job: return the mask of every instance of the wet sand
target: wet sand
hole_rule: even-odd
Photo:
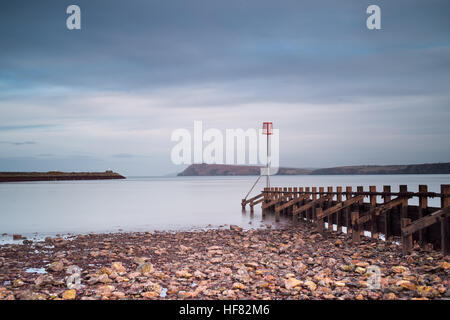
[[[79,235],[69,239],[51,238],[38,242],[25,241],[25,244],[6,244],[0,246],[0,299],[182,299],[450,299],[450,257],[445,257],[438,251],[415,248],[411,255],[403,257],[399,244],[364,238],[359,246],[352,244],[351,239],[344,234],[330,234],[326,240],[309,225],[301,225],[279,229],[261,229],[244,231],[238,227],[225,230],[215,230],[188,232],[119,233]],[[68,272],[74,264],[82,269],[80,275],[81,287],[69,289],[67,285]],[[371,266],[378,266],[381,273],[380,289],[371,290],[368,286],[372,279]]]

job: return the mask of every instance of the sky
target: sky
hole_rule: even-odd
[[[0,2],[0,171],[102,171],[111,169],[126,175],[163,175],[183,170],[187,165],[174,165],[169,157],[176,142],[171,141],[171,133],[180,127],[193,131],[194,120],[203,121],[204,129],[260,128],[263,121],[272,121],[280,133],[280,166],[314,168],[346,165],[450,162],[450,2],[446,0],[369,0],[315,1],[289,0],[132,0],[128,1],[80,0],[30,1],[16,0]],[[66,9],[71,3],[81,7],[81,30],[68,30]],[[366,26],[368,5],[378,5],[381,9],[381,30],[369,30]]]

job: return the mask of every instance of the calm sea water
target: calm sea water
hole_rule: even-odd
[[[184,230],[200,228],[219,227],[234,224],[247,228],[259,227],[273,222],[269,216],[266,221],[262,222],[260,207],[256,208],[254,216],[250,217],[249,213],[242,214],[240,202],[257,178],[252,177],[184,177],[162,178],[130,178],[123,180],[0,183],[0,233],[9,233],[2,238],[10,238],[13,233],[19,233],[24,235],[41,234],[102,232],[127,231]],[[399,184],[407,184],[410,191],[418,191],[418,184],[427,184],[430,191],[440,192],[440,184],[450,184],[450,175],[365,175],[363,176],[276,176],[271,178],[272,186],[354,186],[363,185],[367,191],[369,185],[376,185],[379,191],[383,185],[392,185],[392,191],[398,191]],[[260,181],[252,195],[264,188],[264,182]],[[430,205],[439,207],[439,199],[430,200]],[[409,204],[417,204],[411,200]]]

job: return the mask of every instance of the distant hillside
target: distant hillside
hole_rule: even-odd
[[[260,175],[260,166],[229,165],[219,164],[206,164],[193,164],[177,175],[180,176],[227,176],[250,175]],[[307,169],[285,168],[280,168],[277,175],[303,175],[308,174],[312,171]]]
[[[328,168],[318,169],[280,168],[277,175],[371,175],[394,174],[450,174],[450,163],[435,163],[433,164],[394,165],[379,166],[375,165],[365,166],[348,166]],[[250,175],[260,175],[260,166],[229,165],[217,164],[206,164],[193,164],[177,175],[180,176],[227,176]]]
[[[368,175],[391,174],[450,174],[450,163],[434,163],[432,164],[423,164],[401,165],[392,165],[378,166],[374,165],[368,166],[347,166],[330,168],[318,169],[311,172],[310,174],[315,175]]]

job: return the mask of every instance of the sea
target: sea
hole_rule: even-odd
[[[205,230],[211,228],[227,228],[231,225],[237,225],[245,229],[256,228],[279,227],[291,222],[284,219],[277,223],[272,215],[267,215],[263,221],[260,206],[255,207],[255,213],[242,212],[241,201],[247,194],[258,177],[252,176],[215,176],[213,177],[129,177],[123,180],[57,181],[0,183],[0,243],[13,243],[12,234],[20,234],[32,240],[39,240],[47,236],[71,236],[76,234],[122,232],[134,231],[139,232]],[[428,185],[428,191],[440,192],[440,184],[450,184],[450,175],[319,175],[275,176],[271,177],[271,187],[321,187],[352,186],[355,191],[357,186],[363,186],[366,191],[372,184],[381,192],[383,185],[391,185],[393,192],[399,191],[399,185],[408,185],[408,191],[417,191],[420,184]],[[263,190],[266,182],[261,178],[249,197],[256,195]],[[429,199],[429,206],[440,207],[440,198]],[[409,204],[416,205],[418,199],[411,199]]]

